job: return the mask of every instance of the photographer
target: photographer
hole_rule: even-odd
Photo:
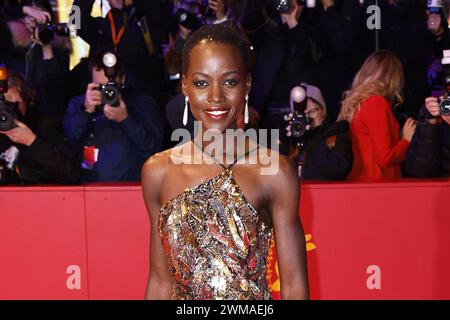
[[[319,88],[307,84],[306,91],[307,104],[305,114],[310,120],[311,128],[306,134],[304,147],[306,156],[305,160],[304,177],[305,180],[344,180],[350,171],[352,166],[353,157],[351,140],[348,131],[348,123],[343,120],[333,124],[327,114],[327,110],[325,102]]]
[[[90,57],[100,50],[114,50],[125,63],[125,69],[128,75],[133,78],[133,82],[139,91],[155,98],[160,105],[164,105],[168,98],[168,88],[167,79],[162,52],[161,44],[167,41],[168,29],[166,24],[168,20],[166,6],[162,0],[108,0],[111,9],[105,17],[92,17],[91,13],[95,0],[75,0],[72,6],[79,6],[81,14],[81,27],[78,31],[78,35],[90,45]]]
[[[32,43],[31,33],[26,24],[25,19],[26,16],[32,17],[40,23],[45,23],[46,19],[50,19],[50,14],[41,9],[37,9],[31,6],[17,3],[10,3],[7,1],[4,5],[0,6],[0,58],[2,62],[7,63],[9,70],[22,74],[25,74],[26,67],[25,64],[25,58],[28,50]]]
[[[63,117],[67,103],[66,91],[69,68],[69,57],[71,50],[69,35],[60,36],[55,32],[53,27],[56,23],[55,15],[50,5],[47,0],[34,0],[29,2],[33,11],[37,14],[48,14],[51,18],[42,22],[37,20],[35,16],[27,15],[25,19],[26,24],[31,33],[31,39],[33,42],[27,54],[26,61],[26,80],[36,88],[39,98],[42,102],[43,108],[39,109],[40,114],[60,120]]]
[[[24,79],[16,74],[11,74],[8,81],[9,88],[5,95],[6,101],[9,105],[16,104],[15,113],[15,126],[11,129],[0,132],[0,163],[3,168],[2,178],[8,177],[0,183],[13,184],[42,184],[46,183],[69,184],[74,184],[78,182],[80,173],[72,152],[66,142],[60,126],[57,121],[51,118],[38,116],[35,103],[35,96],[33,92],[25,83]]]
[[[277,14],[281,20],[281,24],[271,17],[267,8],[264,12],[258,1],[249,0],[241,21],[242,26],[248,31],[248,35],[256,53],[256,63],[253,75],[252,89],[250,93],[250,102],[261,115],[262,127],[268,129],[280,129],[280,152],[287,154],[287,140],[284,129],[285,125],[284,115],[290,111],[289,102],[290,90],[299,83],[306,82],[323,88],[324,80],[322,76],[323,64],[322,39],[319,32],[316,10],[299,4],[296,0],[292,1],[291,6],[288,10]],[[275,10],[273,4],[269,10]]]
[[[421,121],[418,122],[416,130],[409,149],[407,155],[405,166],[406,173],[414,177],[424,178],[441,177],[450,177],[450,114],[442,116],[438,98],[434,97],[428,97],[425,101],[425,107],[421,111]]]
[[[114,79],[108,79],[104,62],[106,51],[101,51],[92,57],[90,64],[92,82],[88,86],[85,95],[77,96],[70,101],[64,119],[64,128],[69,141],[78,154],[79,164],[83,167],[82,182],[113,181],[139,181],[141,166],[147,158],[163,148],[165,130],[163,117],[159,107],[152,98],[138,93],[129,86],[123,88],[125,77],[123,73],[123,65],[119,59],[114,67],[116,75]],[[104,88],[99,90],[99,86],[106,86],[112,80],[116,80],[113,86],[121,90],[117,106],[108,104],[102,105],[105,94]]]

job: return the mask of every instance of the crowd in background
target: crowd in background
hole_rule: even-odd
[[[182,72],[182,49],[186,38],[203,24],[221,24],[237,28],[248,37],[253,49],[250,126],[254,128],[280,129],[280,152],[288,154],[290,141],[285,116],[290,110],[291,88],[305,83],[307,104],[305,113],[311,124],[303,145],[306,154],[304,178],[318,180],[414,178],[450,177],[450,116],[442,115],[439,98],[445,90],[441,61],[444,49],[450,49],[450,35],[445,12],[430,12],[426,0],[379,0],[381,30],[369,28],[367,22],[371,15],[367,10],[375,1],[345,0],[317,0],[314,8],[294,0],[288,12],[280,13],[271,0],[107,0],[111,8],[104,18],[90,16],[95,0],[74,0],[73,5],[81,8],[79,35],[90,47],[90,54],[70,71],[69,66],[71,43],[68,37],[55,35],[51,41],[40,39],[38,27],[48,22],[57,23],[53,2],[46,0],[0,0],[0,61],[9,71],[9,88],[5,99],[17,108],[16,127],[0,133],[0,184],[75,184],[81,182],[139,181],[141,166],[149,156],[175,145],[170,139],[172,130],[183,127],[193,132],[193,114],[185,127],[182,122],[184,103],[180,88]],[[115,52],[118,58],[114,79],[122,89],[118,106],[102,105],[98,84],[106,85],[109,79],[102,59],[107,52]]]

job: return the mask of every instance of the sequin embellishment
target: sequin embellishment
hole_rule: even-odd
[[[197,186],[187,189],[182,193],[162,206],[159,218],[159,230],[162,243],[168,258],[168,265],[174,280],[172,299],[200,299],[205,300],[214,299],[239,300],[254,299],[259,300],[272,298],[266,283],[266,260],[272,232],[259,217],[257,212],[247,200],[234,180],[232,170],[228,169],[219,175]]]

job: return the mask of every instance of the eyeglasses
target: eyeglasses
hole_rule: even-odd
[[[304,113],[309,117],[310,117],[314,114],[320,110],[320,108],[315,108],[307,112]]]

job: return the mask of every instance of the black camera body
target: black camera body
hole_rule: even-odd
[[[311,123],[310,124],[310,119],[303,113],[299,112],[295,112],[291,120],[290,127],[291,125],[291,135],[294,140],[302,140],[302,139],[305,135],[306,131],[309,130]]]
[[[293,10],[294,6],[293,2],[297,1],[299,5],[307,7],[315,7],[315,0],[273,0],[273,5],[276,11],[281,14],[285,14],[289,13]]]
[[[39,38],[42,43],[47,44],[51,42],[54,38],[55,34],[62,37],[69,37],[72,35],[72,31],[68,26],[66,23],[59,23],[53,24],[49,22],[48,23],[42,24],[37,25],[37,29],[38,35]]]
[[[309,117],[305,113],[307,105],[307,100],[306,96],[307,88],[303,85],[299,85],[301,86],[294,87],[291,91],[290,105],[291,113],[285,116],[285,120],[287,121],[289,126],[288,135],[293,141],[295,145],[302,145],[304,141],[307,131],[309,131],[311,127],[311,121]]]
[[[101,92],[101,105],[97,106],[101,109],[107,104],[117,108],[120,104],[120,100],[119,100],[123,86],[119,84],[115,81],[116,76],[119,74],[117,57],[115,53],[111,51],[107,51],[103,56],[102,62],[105,74],[109,81],[104,85],[100,84],[96,89]]]
[[[442,67],[442,75],[445,92],[444,99],[443,97],[440,101],[440,114],[443,115],[450,115],[450,50],[444,50],[443,52]]]
[[[15,123],[14,123],[16,118],[15,113],[15,105],[8,102],[7,103],[3,94],[0,94],[0,131],[7,131],[12,129],[15,127]]]
[[[181,8],[176,11],[176,17],[178,24],[192,31],[194,31],[200,28],[204,23],[194,14],[185,9]]]
[[[101,100],[102,102],[101,107],[107,104],[112,106],[115,107],[119,106],[119,98],[121,94],[121,90],[120,88],[115,81],[111,80],[109,80],[106,85],[102,85],[101,83],[97,89],[101,92]]]

